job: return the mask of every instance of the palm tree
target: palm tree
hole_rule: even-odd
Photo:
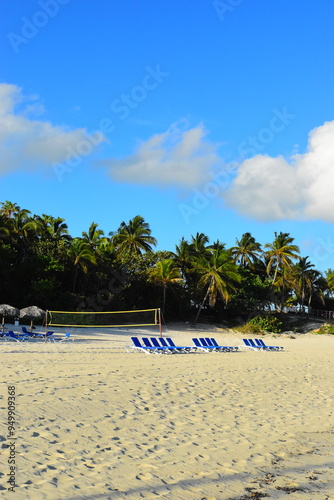
[[[107,238],[102,238],[104,235],[104,231],[100,229],[97,229],[98,225],[97,223],[93,222],[92,222],[88,230],[88,232],[82,232],[82,239],[85,241],[94,249],[101,243],[105,243],[107,240]]]
[[[298,246],[293,244],[294,238],[290,237],[289,233],[284,233],[280,232],[279,234],[275,233],[275,239],[272,244],[266,243],[265,248],[269,249],[263,253],[268,262],[267,267],[267,272],[269,276],[272,266],[275,266],[275,270],[272,282],[272,286],[273,288],[276,281],[278,270],[284,271],[286,268],[291,269],[292,264],[292,260],[298,258],[299,248]]]
[[[73,288],[73,294],[75,291],[79,267],[83,270],[84,274],[88,272],[88,263],[97,264],[96,259],[94,254],[91,248],[88,243],[80,238],[73,239],[69,248],[69,255],[73,262],[74,267],[75,271],[74,273]]]
[[[310,283],[308,303],[308,308],[310,312],[310,310],[312,299],[314,296],[318,297],[323,305],[325,305],[325,294],[328,289],[328,282],[324,276],[318,271],[314,269],[309,270]]]
[[[245,267],[253,268],[255,263],[259,260],[261,252],[261,244],[257,242],[253,236],[249,232],[245,232],[242,236],[240,240],[236,239],[236,245],[230,249],[235,262],[240,264],[240,266]]]
[[[224,250],[226,246],[226,244],[222,242],[218,239],[206,248],[210,249],[217,250]]]
[[[275,239],[272,244],[266,243],[264,247],[268,249],[263,255],[267,262],[267,274],[269,275],[273,265],[275,268],[274,275],[272,280],[271,289],[273,290],[275,285],[280,287],[281,297],[279,309],[282,311],[284,306],[284,298],[286,294],[287,277],[286,272],[292,270],[292,260],[298,258],[299,248],[298,246],[293,244],[294,238],[290,237],[289,233],[284,233],[280,232],[278,235],[275,231]],[[279,272],[279,283],[277,280]]]
[[[10,232],[10,237],[13,244],[16,245],[20,242],[26,241],[33,237],[37,237],[38,230],[39,226],[37,221],[30,216],[31,212],[25,209],[23,209],[16,212],[14,212],[12,217],[8,221],[8,228]]]
[[[179,245],[175,245],[175,254],[174,252],[175,257],[174,258],[177,265],[181,270],[183,278],[184,277],[185,278],[187,271],[190,267],[191,258],[190,251],[190,245],[188,241],[186,241],[183,237],[180,241]]]
[[[157,245],[157,240],[151,236],[151,231],[147,222],[145,222],[143,217],[138,215],[128,222],[129,223],[122,222],[116,234],[111,234],[111,241],[117,246],[119,251],[129,254],[140,255],[144,252],[152,251],[152,246]]]
[[[199,307],[195,320],[197,322],[199,315],[208,299],[210,307],[214,307],[218,296],[221,296],[227,304],[231,294],[236,288],[236,284],[241,281],[241,277],[238,272],[236,264],[232,260],[230,252],[223,250],[211,250],[209,258],[202,255],[194,259],[193,264],[194,272],[200,276],[198,283],[198,288],[201,290],[205,290],[204,298]]]
[[[191,235],[190,250],[191,254],[197,256],[208,252],[208,247],[207,249],[206,245],[209,241],[209,237],[203,233],[199,233],[197,232],[195,236]]]
[[[5,241],[10,239],[10,231],[9,227],[8,220],[4,215],[0,214],[0,242],[5,243]]]
[[[325,274],[325,278],[327,283],[327,285],[328,290],[331,294],[334,290],[334,270],[330,268],[323,274]]]
[[[59,217],[54,217],[50,215],[42,214],[42,216],[35,216],[35,220],[37,221],[39,227],[39,231],[42,238],[49,241],[58,242],[63,239],[69,241],[71,238],[68,231],[68,227],[64,219]]]
[[[166,297],[166,291],[169,286],[175,283],[181,282],[182,280],[180,269],[175,263],[173,259],[163,259],[158,261],[154,267],[150,269],[149,273],[150,279],[151,279],[163,287],[163,305],[162,309],[163,315],[165,311]]]
[[[15,203],[13,203],[9,201],[6,201],[1,203],[2,207],[0,210],[0,214],[7,218],[11,218],[13,214],[17,213],[21,210],[19,206]]]
[[[295,289],[297,295],[300,299],[302,308],[302,313],[304,313],[304,308],[305,298],[308,290],[310,292],[312,288],[312,279],[313,273],[310,272],[314,266],[309,260],[308,262],[308,256],[300,258],[298,262],[293,266],[291,274],[293,288]]]

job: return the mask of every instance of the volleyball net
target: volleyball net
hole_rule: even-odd
[[[67,327],[91,327],[105,328],[122,327],[133,327],[161,325],[160,308],[155,308],[153,309],[122,311],[94,312],[92,311],[77,312],[61,311],[54,311],[48,310],[46,316],[46,322],[47,326]]]

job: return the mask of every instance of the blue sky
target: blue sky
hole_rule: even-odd
[[[0,108],[1,201],[9,200],[36,214],[47,214],[66,218],[71,235],[80,236],[94,220],[107,234],[138,214],[144,217],[158,241],[158,249],[173,250],[181,238],[204,232],[212,242],[219,239],[231,247],[244,232],[251,232],[260,243],[273,242],[275,231],[289,232],[301,249],[321,271],[334,266],[334,191],[333,187],[334,141],[333,4],[327,0],[295,2],[254,0],[143,1],[61,0],[2,0],[0,8],[1,45]]]

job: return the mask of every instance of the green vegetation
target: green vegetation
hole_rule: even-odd
[[[0,303],[8,303],[20,308],[32,304],[51,310],[80,311],[107,311],[143,309],[161,307],[165,320],[204,321],[246,321],[253,316],[247,327],[263,331],[280,332],[282,318],[274,316],[287,305],[296,305],[332,309],[331,296],[334,292],[334,273],[332,268],[322,275],[307,258],[302,256],[289,233],[275,233],[273,242],[262,245],[248,232],[237,239],[235,246],[228,248],[220,239],[210,244],[208,235],[199,232],[191,236],[190,241],[183,238],[171,250],[155,251],[157,241],[151,233],[150,225],[138,214],[127,222],[122,222],[106,236],[95,221],[81,236],[72,237],[69,233],[65,219],[45,214],[36,215],[12,202],[6,201],[0,204]]]
[[[250,320],[248,324],[254,325],[260,329],[260,331],[265,331],[275,333],[279,333],[281,332],[283,328],[283,324],[277,317],[273,316],[255,316]]]
[[[325,324],[318,329],[314,331],[314,333],[319,334],[327,334],[334,335],[334,323],[328,323],[330,324]]]

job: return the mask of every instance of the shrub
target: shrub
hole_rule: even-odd
[[[279,319],[274,316],[254,316],[249,322],[249,324],[257,327],[262,330],[275,333],[280,333],[282,330],[283,324]]]
[[[316,330],[314,330],[314,333],[319,334],[328,334],[333,335],[334,333],[334,324],[324,324],[323,326]]]
[[[262,334],[263,330],[257,325],[254,325],[250,323],[246,323],[246,324],[240,327],[238,327],[238,331],[243,334],[259,335]]]

